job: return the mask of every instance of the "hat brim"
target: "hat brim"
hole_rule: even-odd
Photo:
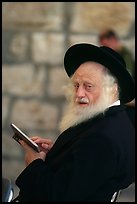
[[[68,76],[71,77],[77,69],[81,64],[87,61],[93,61],[101,64],[108,68],[112,74],[113,75],[117,78],[119,84],[120,90],[120,99],[122,103],[127,103],[131,101],[135,98],[135,88],[134,81],[132,77],[127,70],[127,69],[123,60],[120,55],[110,48],[104,46],[100,47],[91,44],[83,43],[79,43],[81,44],[76,44],[70,47],[67,51],[64,57],[64,66]]]

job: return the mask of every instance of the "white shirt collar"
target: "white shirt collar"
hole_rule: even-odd
[[[115,101],[113,104],[112,104],[108,107],[120,105],[120,100]]]

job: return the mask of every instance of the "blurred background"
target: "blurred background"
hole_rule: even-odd
[[[121,41],[125,44],[135,57],[135,2],[2,2],[2,176],[11,179],[14,189],[14,198],[18,193],[18,189],[15,184],[15,179],[24,168],[23,152],[20,146],[11,138],[13,133],[10,127],[10,123],[14,123],[30,136],[35,135],[51,138],[55,141],[59,134],[58,125],[64,109],[66,100],[65,99],[63,86],[67,84],[68,78],[63,67],[63,60],[66,49],[72,44],[82,42],[86,42],[98,45],[98,36],[101,31],[106,28],[111,28],[116,31],[119,36]]]

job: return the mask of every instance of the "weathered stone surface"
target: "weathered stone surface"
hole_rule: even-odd
[[[42,68],[37,69],[37,71],[35,74],[35,67],[32,65],[34,64],[21,64],[17,65],[11,65],[13,66],[5,65],[3,66],[2,75],[3,80],[2,83],[2,91],[8,94],[12,94],[18,96],[42,96],[45,90],[44,87],[46,73],[46,69],[44,67]]]
[[[62,9],[63,3],[59,2],[3,2],[2,5],[2,12],[3,18],[2,20],[4,29],[12,29],[31,30],[35,29],[50,30],[57,30],[61,29],[63,17]]]
[[[13,107],[12,106],[11,117],[11,121],[21,128],[23,128],[29,131],[29,130],[33,129],[50,130],[56,129],[57,125],[58,113],[58,109],[54,104],[52,105],[51,103],[44,101],[43,102],[36,99],[27,100],[23,99],[18,99],[20,100],[16,100]]]
[[[86,33],[87,32],[96,33],[101,30],[107,27],[109,28],[113,28],[121,35],[126,35],[126,33],[131,31],[130,30],[131,24],[135,17],[135,6],[134,2],[130,3],[131,2],[83,2],[79,3],[75,3],[75,11],[73,8],[73,21],[71,21],[70,28],[73,32],[82,32]]]
[[[65,51],[64,48],[64,35],[62,34],[52,34],[38,33],[34,33],[32,36],[32,45],[31,43],[32,58],[34,61],[35,62],[44,63],[48,63],[52,65],[54,65],[62,62],[63,60],[63,58],[62,57]]]

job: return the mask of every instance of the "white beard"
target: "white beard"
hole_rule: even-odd
[[[96,103],[97,104],[93,104],[86,106],[88,107],[84,107],[78,106],[78,105],[74,103],[74,93],[71,93],[70,97],[68,97],[70,101],[66,108],[66,110],[64,114],[60,123],[60,124],[59,128],[61,132],[62,132],[70,127],[77,125],[82,122],[86,120],[90,119],[94,117],[100,113],[104,113],[107,109],[111,103],[112,101],[112,94],[109,93],[111,92],[107,90],[109,89],[103,89],[100,97]],[[70,94],[70,89],[68,89],[68,92],[65,92]]]

